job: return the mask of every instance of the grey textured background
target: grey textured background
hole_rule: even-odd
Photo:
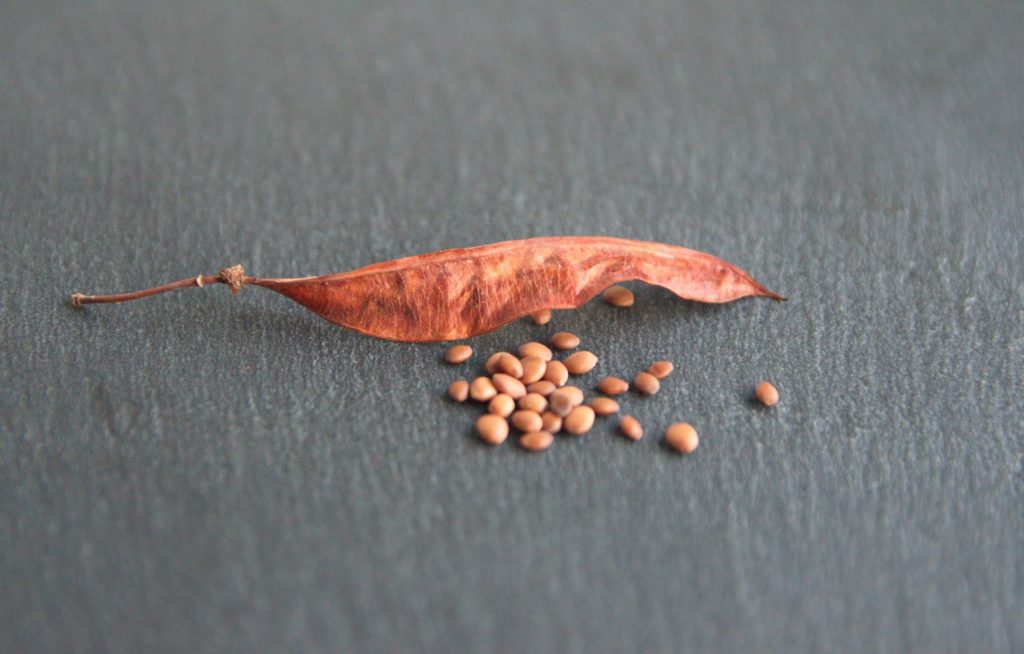
[[[0,651],[40,651],[951,651],[1024,651],[1024,315],[1024,34],[1021,2],[551,2],[74,1],[4,0],[0,5],[0,295],[3,344],[0,374]],[[250,288],[234,299],[221,287],[77,313],[64,302],[68,293],[124,290],[242,263],[255,274],[285,276],[340,271],[396,256],[533,235],[593,233],[669,241],[723,255],[792,300],[710,307],[678,302],[660,289],[639,288],[636,308],[618,312],[597,301],[540,329],[524,321],[472,342],[483,353],[568,328],[602,357],[597,373],[629,373],[656,357],[673,359],[678,370],[655,399],[626,398],[650,434],[635,445],[614,435],[610,423],[539,456],[479,444],[472,435],[473,410],[446,402],[443,389],[459,372],[439,362],[445,347],[378,342],[340,330],[272,293]],[[694,422],[703,434],[699,453],[682,459],[659,446],[659,431],[679,418]],[[749,405],[749,387],[763,376],[776,380],[784,399],[773,413]]]

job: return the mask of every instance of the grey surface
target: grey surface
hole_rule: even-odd
[[[0,4],[0,178],[2,345],[0,376],[0,651],[40,651],[764,651],[1024,651],[1023,236],[1024,232],[1024,7],[1018,2],[459,3],[181,2],[7,2]],[[583,440],[560,440],[544,456],[480,445],[471,434],[475,411],[444,400],[446,383],[461,373],[440,363],[444,346],[383,343],[340,330],[271,293],[249,288],[234,299],[221,287],[77,313],[65,304],[66,293],[125,290],[242,263],[257,275],[329,273],[412,253],[533,235],[592,233],[661,240],[711,251],[742,266],[792,300],[699,307],[645,286],[633,310],[619,312],[598,302],[538,329],[525,321],[472,342],[483,353],[568,328],[602,357],[596,374],[630,373],[655,358],[670,358],[679,370],[656,398],[623,401],[649,428],[642,443],[628,444],[605,422]],[[693,422],[703,435],[699,453],[682,459],[659,446],[660,430],[679,418]],[[758,410],[746,400],[752,384],[765,376],[776,381],[784,398],[776,411]]]

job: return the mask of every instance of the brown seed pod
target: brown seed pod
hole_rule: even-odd
[[[471,358],[473,351],[470,346],[463,344],[459,344],[453,346],[448,349],[446,354],[445,359],[449,364],[461,364]]]
[[[766,381],[759,383],[755,389],[755,396],[760,403],[767,407],[773,407],[779,400],[779,394],[777,389],[773,385]]]
[[[698,435],[693,426],[688,423],[676,423],[671,425],[666,429],[665,436],[665,442],[671,447],[681,453],[686,454],[692,453],[698,447],[699,441]]]
[[[502,352],[496,352],[489,356],[485,363],[485,369],[490,375],[500,371],[498,367],[498,362],[504,354],[511,356],[509,352],[500,351]]]
[[[589,405],[597,415],[605,416],[618,413],[620,409],[618,402],[606,397],[600,397],[592,400]]]
[[[561,361],[548,361],[543,379],[547,380],[553,383],[558,387],[564,386],[567,382],[569,375],[568,369]]]
[[[564,431],[574,435],[581,435],[589,431],[592,427],[595,420],[595,412],[590,406],[576,406],[569,414],[564,417],[562,426]]]
[[[640,372],[634,377],[633,386],[636,391],[645,395],[655,395],[660,389],[660,381],[653,375],[646,372]]]
[[[517,400],[525,396],[527,392],[524,384],[516,378],[504,373],[495,373],[491,378],[493,385],[498,392],[509,394],[513,399]]]
[[[507,418],[515,409],[516,404],[514,399],[510,396],[504,393],[500,393],[491,399],[488,408],[488,412],[503,417]]]
[[[543,431],[555,434],[561,431],[563,418],[552,411],[545,411],[542,415]]]
[[[541,380],[528,385],[527,388],[528,393],[536,393],[546,398],[558,388],[551,382],[546,380]]]
[[[448,388],[448,394],[455,402],[465,402],[469,394],[469,383],[465,380],[460,379],[451,383]]]
[[[526,357],[521,360],[521,365],[522,373],[520,377],[521,381],[525,384],[530,384],[541,380],[545,374],[547,365],[545,361],[539,357]]]
[[[552,351],[546,346],[537,342],[529,342],[520,346],[518,350],[519,355],[523,358],[530,357],[538,357],[547,362],[552,360]]]
[[[504,354],[497,360],[497,371],[511,376],[517,379],[523,376],[523,368],[519,359],[511,354]]]
[[[498,392],[490,378],[481,376],[474,379],[469,388],[469,396],[474,400],[478,402],[489,402]]]
[[[544,431],[536,431],[524,434],[519,438],[518,443],[522,448],[532,452],[539,452],[548,449],[554,441],[554,437],[551,433]]]
[[[649,366],[646,372],[654,376],[660,380],[665,378],[671,374],[674,368],[673,364],[668,361],[657,361]]]
[[[550,342],[551,346],[559,350],[568,350],[579,346],[581,341],[579,337],[574,334],[567,332],[558,332],[551,337]]]
[[[508,424],[504,418],[495,414],[488,413],[479,417],[476,423],[476,427],[479,435],[482,440],[492,445],[498,445],[504,442],[508,436],[509,430]]]
[[[643,435],[643,429],[641,423],[635,418],[633,416],[625,415],[619,420],[619,428],[623,435],[634,441],[640,440]]]
[[[619,285],[613,285],[605,290],[602,295],[603,299],[610,305],[621,308],[629,307],[634,304],[634,294],[628,289]]]
[[[567,386],[558,389],[548,397],[550,410],[560,416],[566,416],[574,408],[582,403],[583,399],[583,393],[579,388],[571,386]]]
[[[546,309],[544,310],[536,311],[531,313],[530,316],[533,322],[537,325],[545,325],[550,321],[552,316],[551,311]]]
[[[510,420],[513,426],[521,432],[526,432],[541,431],[543,424],[541,416],[535,412],[527,410],[517,410],[511,414]]]
[[[533,411],[537,413],[542,413],[546,410],[548,403],[546,397],[536,393],[529,393],[518,401],[518,407],[521,409]]]
[[[624,380],[617,377],[609,376],[601,380],[597,386],[597,390],[602,393],[608,395],[619,395],[628,391],[630,385]]]
[[[565,366],[570,374],[577,375],[585,374],[593,369],[598,362],[598,358],[591,352],[583,350],[575,353],[569,356],[564,362]]]

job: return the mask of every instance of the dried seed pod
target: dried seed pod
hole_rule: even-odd
[[[476,423],[476,427],[479,435],[482,440],[492,445],[498,445],[504,442],[508,436],[509,430],[508,424],[504,418],[495,414],[488,413],[479,417]]]
[[[495,373],[491,378],[493,385],[498,392],[505,393],[517,400],[525,396],[527,392],[524,384],[516,378],[504,373]]]
[[[503,417],[507,418],[515,409],[516,404],[514,399],[510,396],[504,393],[500,393],[491,399],[488,408],[488,412]]]
[[[523,358],[520,363],[522,372],[520,376],[521,381],[525,384],[530,384],[541,380],[545,374],[547,365],[545,361],[539,357],[532,356]]]
[[[613,306],[623,308],[632,306],[634,303],[634,294],[628,289],[619,285],[613,285],[605,290],[602,295],[603,299],[609,304]]]
[[[465,362],[472,356],[473,352],[472,348],[470,346],[463,344],[459,344],[449,348],[446,354],[445,360],[450,364],[460,364]]]
[[[460,379],[451,383],[448,388],[448,394],[455,402],[465,402],[469,394],[469,383],[465,380]]]
[[[574,334],[567,332],[558,332],[551,337],[550,342],[551,346],[559,350],[568,350],[579,346],[581,341],[579,337]]]
[[[582,403],[583,399],[583,392],[578,388],[571,386],[566,386],[555,391],[548,397],[550,410],[563,417],[567,415],[574,408]]]
[[[528,393],[536,393],[546,398],[557,389],[556,388],[555,384],[546,380],[541,380],[528,385],[527,388]]]
[[[592,400],[589,405],[597,415],[605,416],[618,413],[620,409],[618,402],[606,397],[600,397]]]
[[[646,372],[654,376],[660,380],[665,378],[671,374],[674,368],[673,364],[668,361],[657,361],[649,366]]]
[[[518,443],[524,449],[534,452],[542,451],[548,449],[554,441],[554,437],[551,433],[544,431],[536,431],[524,434],[519,438]]]
[[[567,382],[569,375],[568,369],[561,361],[548,361],[543,379],[552,382],[555,386],[560,387],[564,386]]]
[[[598,392],[608,395],[619,395],[628,391],[630,385],[624,380],[617,377],[609,376],[601,380],[597,385]]]
[[[537,412],[526,410],[517,410],[511,414],[510,420],[513,426],[521,432],[526,432],[541,431],[543,424],[541,416]]]
[[[539,414],[544,412],[546,410],[548,403],[546,397],[536,393],[529,393],[518,401],[518,408],[526,410],[533,411]]]
[[[577,406],[571,410],[569,414],[564,417],[562,423],[563,430],[574,435],[581,435],[589,431],[593,426],[595,419],[595,412],[590,406]]]
[[[688,423],[676,423],[671,425],[666,429],[665,436],[665,441],[669,446],[683,454],[688,454],[693,452],[698,447],[699,441],[698,435],[694,427]]]
[[[545,325],[550,321],[552,316],[551,311],[544,309],[546,310],[535,311],[530,314],[532,321],[537,325]]]
[[[557,414],[551,411],[545,411],[542,415],[543,431],[555,434],[561,431],[563,418]]]
[[[660,381],[653,375],[646,372],[640,372],[634,377],[633,384],[634,389],[643,394],[648,395],[655,395],[660,389]]]
[[[762,381],[755,389],[755,396],[760,403],[767,407],[773,407],[779,400],[779,394],[777,389],[770,383],[766,381]]]
[[[485,363],[485,369],[490,375],[500,371],[497,364],[503,355],[507,355],[511,356],[511,354],[507,352],[502,351],[500,352],[495,352],[489,356]]]
[[[626,437],[634,441],[641,439],[643,435],[643,429],[641,423],[635,418],[633,416],[625,415],[619,420],[619,429]]]
[[[580,375],[585,374],[594,368],[597,364],[598,358],[591,352],[585,350],[574,353],[567,358],[564,363],[569,373],[575,375]]]
[[[511,354],[504,354],[497,360],[497,371],[511,376],[518,379],[522,377],[523,373],[523,368],[519,359]]]
[[[519,355],[523,358],[530,357],[538,357],[547,362],[552,360],[552,352],[548,347],[538,342],[529,342],[520,346],[518,350]]]
[[[478,402],[489,402],[498,392],[490,378],[481,376],[474,379],[469,388],[469,396],[474,400]]]

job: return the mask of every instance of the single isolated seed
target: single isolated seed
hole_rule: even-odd
[[[545,374],[547,365],[545,361],[539,357],[532,357],[526,357],[521,360],[521,374],[519,377],[524,384],[530,384],[541,380]]]
[[[523,368],[519,359],[511,354],[504,354],[497,360],[497,371],[511,376],[518,379],[523,376]]]
[[[569,356],[564,362],[565,366],[570,374],[577,375],[585,374],[590,371],[596,366],[598,359],[592,352],[586,351],[579,351]]]
[[[634,441],[641,439],[643,435],[643,429],[641,423],[635,418],[633,416],[625,415],[619,420],[619,428],[623,435]]]
[[[541,358],[546,362],[550,361],[552,358],[552,351],[546,346],[537,342],[529,342],[520,346],[518,350],[520,356],[524,358],[534,356]]]
[[[676,423],[671,425],[666,429],[665,436],[665,442],[671,447],[681,453],[686,454],[691,453],[697,449],[699,442],[698,434],[693,426],[688,423]]]
[[[536,412],[525,410],[517,410],[511,414],[511,421],[513,426],[520,431],[526,433],[542,430],[543,422],[541,416]]]
[[[485,369],[489,374],[493,374],[498,371],[499,373],[498,362],[503,355],[510,355],[509,353],[501,351],[493,353],[485,362]]]
[[[613,306],[622,308],[634,305],[634,295],[630,290],[620,285],[613,285],[604,291],[602,297],[607,303]]]
[[[758,401],[766,407],[773,407],[779,400],[779,394],[777,389],[770,383],[766,381],[763,381],[756,386],[755,395]]]
[[[550,447],[554,440],[553,434],[545,431],[536,431],[524,434],[519,438],[518,443],[522,448],[532,452],[539,452],[545,450]]]
[[[657,361],[649,366],[646,372],[654,376],[660,380],[665,378],[671,374],[674,368],[673,364],[668,361]]]
[[[450,364],[460,364],[465,362],[472,356],[473,352],[472,348],[468,345],[462,344],[458,344],[449,348],[446,354],[445,360]]]
[[[537,325],[544,325],[551,321],[551,310],[540,310],[540,311],[531,312],[530,316],[533,322]]]
[[[655,376],[647,372],[639,372],[634,378],[633,383],[633,387],[639,392],[646,395],[655,395],[660,389],[660,382]]]
[[[549,398],[549,407],[556,414],[565,417],[574,408],[580,405],[583,400],[583,393],[579,388],[571,386],[567,386],[554,391]]]
[[[498,392],[505,393],[517,400],[525,396],[527,392],[524,384],[513,376],[503,373],[495,373],[491,378],[494,387]]]
[[[610,376],[602,379],[597,386],[597,390],[602,393],[608,395],[619,395],[628,391],[630,385],[624,380],[617,377]]]
[[[605,416],[618,413],[620,409],[618,402],[606,397],[599,397],[591,401],[589,405],[597,415]]]
[[[469,388],[469,396],[474,400],[478,402],[489,402],[498,392],[490,378],[481,376],[474,379]]]
[[[581,435],[589,431],[593,426],[595,419],[595,412],[590,406],[577,406],[567,415],[563,419],[563,430],[574,435]]]
[[[569,332],[558,332],[551,337],[550,342],[552,347],[559,350],[568,350],[579,346],[581,341],[579,337]]]
[[[561,429],[563,420],[561,416],[551,411],[545,411],[541,417],[544,431],[554,434],[559,432]]]
[[[451,383],[448,388],[448,394],[455,402],[464,402],[468,398],[469,392],[469,383],[465,380],[460,379]]]
[[[548,403],[546,397],[536,393],[529,393],[518,401],[518,407],[521,409],[533,411],[537,413],[542,413],[546,410]]]
[[[488,413],[483,415],[477,420],[476,425],[477,430],[481,439],[486,442],[492,445],[498,445],[504,442],[508,436],[509,430],[508,424],[504,418],[495,414]]]
[[[491,399],[488,408],[488,412],[506,418],[515,410],[515,400],[510,396],[504,393],[500,393]]]
[[[527,385],[527,389],[528,393],[536,393],[546,398],[547,397],[556,390],[555,384],[546,380],[541,380]]]
[[[561,387],[566,384],[569,376],[568,368],[561,361],[548,361],[543,379],[551,382],[557,387]]]

